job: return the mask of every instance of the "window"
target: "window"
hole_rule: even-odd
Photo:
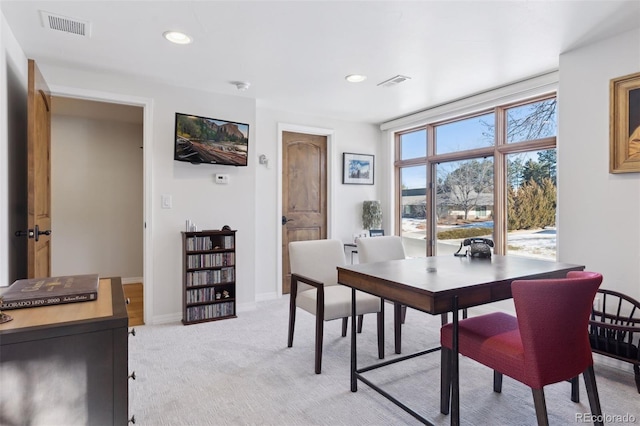
[[[413,257],[420,257],[425,255],[427,238],[426,229],[426,214],[427,210],[426,199],[426,190],[427,184],[426,169],[425,165],[405,167],[400,170],[401,192],[400,210],[401,210],[402,225],[400,229],[400,236],[404,239],[405,251],[408,256]]]
[[[487,128],[491,127],[486,123],[494,123],[494,112],[480,116],[461,120],[442,125],[436,127],[436,154],[442,154],[492,146],[496,143],[492,132],[488,133]]]
[[[452,253],[457,250],[462,239],[475,236],[494,238],[496,253],[550,259],[556,259],[556,139],[557,127],[555,94],[544,97],[497,107],[474,114],[423,126],[396,134],[397,154],[395,164],[399,197],[398,206],[398,226],[410,256],[420,256]]]
[[[426,149],[427,147],[425,142],[426,138],[426,132],[424,129],[413,132],[400,135],[400,153],[402,160],[406,160],[416,158],[426,157]]]
[[[494,163],[492,158],[475,158],[468,160],[454,161],[435,164],[437,180],[436,187],[436,216],[437,254],[454,253],[459,247],[460,239],[472,236],[493,238],[493,218],[491,214],[494,204]],[[478,216],[478,210],[484,213]]]

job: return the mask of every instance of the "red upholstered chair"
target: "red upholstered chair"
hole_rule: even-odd
[[[502,313],[493,313],[459,321],[459,353],[489,367],[494,370],[494,391],[501,392],[502,373],[532,388],[538,425],[547,425],[548,421],[543,386],[571,379],[583,373],[591,409],[595,419],[601,419],[601,410],[593,368],[593,361],[588,332],[589,319],[595,294],[602,281],[602,275],[597,273],[572,271],[564,278],[514,281],[511,287],[517,317]],[[441,412],[448,415],[451,385],[452,324],[445,324],[441,330],[442,359]]]

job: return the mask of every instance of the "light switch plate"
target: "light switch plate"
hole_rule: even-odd
[[[172,207],[172,196],[168,194],[162,194],[161,197],[161,207],[164,209],[171,209]]]

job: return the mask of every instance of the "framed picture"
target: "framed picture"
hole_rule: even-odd
[[[640,172],[640,73],[636,73],[610,80],[610,165],[609,169],[610,173],[619,173]]]
[[[374,155],[347,153],[343,153],[343,184],[359,184],[374,185]]]

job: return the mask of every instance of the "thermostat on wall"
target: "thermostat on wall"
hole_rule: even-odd
[[[229,182],[229,175],[225,174],[216,174],[215,177],[215,182],[218,184],[228,184]]]

